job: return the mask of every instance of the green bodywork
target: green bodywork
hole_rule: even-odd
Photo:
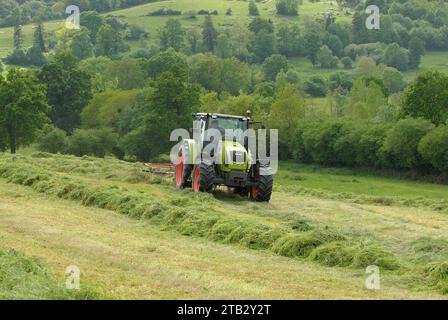
[[[221,154],[221,164],[219,164],[220,170],[224,172],[237,171],[248,171],[252,162],[251,159],[251,154],[240,143],[233,141],[221,141],[220,146],[217,147]],[[181,147],[182,152],[185,158],[188,159],[188,163],[193,164],[195,163],[195,159],[199,156],[198,152],[198,148],[194,139],[185,139]],[[240,156],[234,162],[233,155],[236,151]]]

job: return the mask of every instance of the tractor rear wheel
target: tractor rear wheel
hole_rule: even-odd
[[[194,192],[205,192],[212,193],[214,184],[213,183],[215,175],[214,169],[214,165],[208,165],[204,163],[200,163],[202,164],[195,165],[193,173],[193,188]]]
[[[250,196],[252,200],[259,202],[269,202],[271,197],[273,186],[273,176],[271,175],[260,175],[259,178],[257,185],[252,186],[250,190]]]
[[[193,167],[192,165],[188,164],[186,164],[183,155],[178,156],[178,162],[176,166],[175,167],[175,180],[176,186],[178,189],[182,189],[187,187],[191,185],[191,181],[189,181]]]

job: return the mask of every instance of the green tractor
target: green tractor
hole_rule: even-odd
[[[193,130],[195,139],[186,139],[182,141],[177,154],[178,160],[175,166],[175,179],[176,187],[180,189],[192,187],[195,192],[213,192],[216,186],[227,186],[230,191],[259,202],[268,202],[271,197],[273,186],[273,174],[268,161],[261,159],[255,159],[250,150],[247,136],[238,142],[233,138],[226,137],[227,130],[245,132],[257,122],[250,121],[250,111],[246,117],[211,113],[197,113],[193,114],[195,126]],[[206,133],[214,130],[219,133],[219,141],[212,140],[206,137]],[[214,143],[214,147],[209,146]]]

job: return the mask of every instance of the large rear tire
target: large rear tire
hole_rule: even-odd
[[[176,188],[181,189],[191,186],[191,181],[189,180],[193,169],[193,165],[185,164],[185,162],[183,154],[181,154],[178,158],[178,163],[175,167],[175,180]]]
[[[214,168],[213,165],[209,165],[202,163],[194,166],[193,175],[193,188],[194,192],[203,192],[212,193],[214,185],[213,183],[215,176]]]
[[[257,185],[252,186],[250,190],[250,196],[252,200],[259,202],[269,202],[272,194],[273,186],[273,176],[271,175],[260,175],[259,178]]]

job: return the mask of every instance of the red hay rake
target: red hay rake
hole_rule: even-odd
[[[174,173],[174,165],[170,163],[143,163],[144,167],[143,171],[146,172],[158,174],[169,175],[173,175]]]

